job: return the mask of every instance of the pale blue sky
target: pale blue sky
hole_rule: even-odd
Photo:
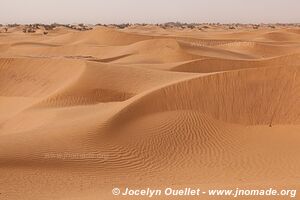
[[[172,21],[189,22],[215,22],[228,23],[232,22],[249,23],[257,23],[264,22],[268,23],[281,22],[289,22],[291,23],[300,22],[300,0],[0,0],[0,23],[50,23],[54,22],[63,23],[122,23],[127,22],[134,23],[138,22],[153,23],[159,23]]]

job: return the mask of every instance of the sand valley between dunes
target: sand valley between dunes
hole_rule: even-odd
[[[113,196],[111,191],[115,187],[148,188],[189,187],[205,189],[248,188],[262,188],[277,187],[281,189],[295,188],[300,192],[300,27],[283,27],[254,29],[246,28],[230,30],[221,27],[202,30],[170,28],[164,29],[158,26],[130,26],[124,29],[96,26],[92,30],[78,31],[59,26],[45,34],[41,30],[34,33],[23,33],[21,27],[14,27],[0,33],[0,200],[80,200],[143,199],[143,197]],[[194,197],[155,197],[154,199],[189,199]],[[241,197],[238,199],[275,199],[270,197]],[[203,195],[194,199],[215,199]],[[225,196],[216,199],[233,199]]]

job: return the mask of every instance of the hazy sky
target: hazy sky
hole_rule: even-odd
[[[218,22],[225,23],[234,22],[249,23],[272,22],[289,22],[291,23],[300,22],[300,0],[0,0],[0,23],[50,23],[54,22],[63,23],[122,23],[127,22],[134,23],[138,22],[153,23],[157,23],[173,21],[188,22]]]

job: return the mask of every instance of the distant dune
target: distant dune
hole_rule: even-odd
[[[119,199],[110,191],[115,187],[123,188],[128,187],[134,188],[197,187],[202,189],[251,188],[261,188],[300,189],[300,28],[294,27],[260,28],[256,30],[248,27],[233,29],[220,26],[197,29],[161,27],[148,25],[123,28],[96,26],[92,30],[80,31],[60,26],[50,30],[39,29],[33,33],[22,33],[22,27],[9,28],[7,32],[0,30],[0,199],[7,200],[21,199],[32,200],[79,200]],[[275,199],[272,197],[241,197],[238,199]],[[144,199],[141,197],[119,196],[120,199]],[[204,196],[193,199],[214,199]],[[232,199],[224,196],[217,199]],[[162,196],[154,199],[167,199]],[[187,200],[192,197],[180,197]]]

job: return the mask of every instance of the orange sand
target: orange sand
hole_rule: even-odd
[[[100,200],[119,199],[110,193],[113,187],[132,188],[198,187],[202,189],[251,188],[261,188],[300,189],[300,29],[294,28],[224,30],[191,30],[165,29],[151,26],[120,29],[97,27],[89,31],[81,32],[59,27],[45,35],[41,32],[27,34],[16,28],[0,35],[0,200],[22,199],[31,200]],[[214,199],[206,197],[198,197],[195,199]],[[132,197],[118,197],[122,199],[132,199]],[[232,199],[228,197],[218,197],[218,199]]]

